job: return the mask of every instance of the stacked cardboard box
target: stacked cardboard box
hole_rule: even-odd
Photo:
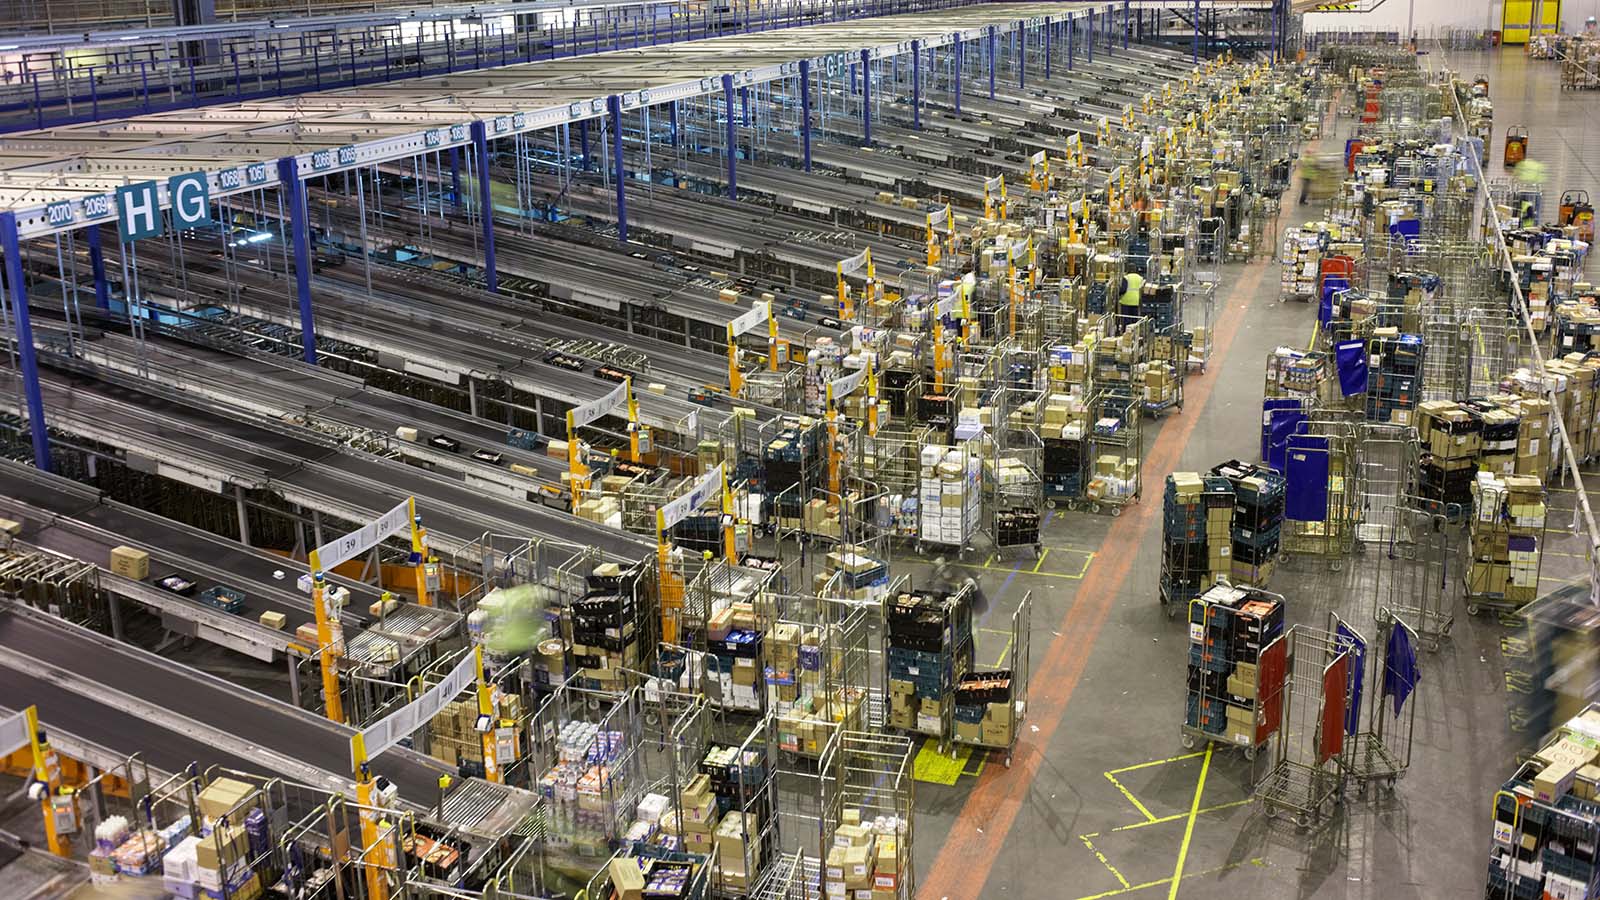
[[[954,738],[959,742],[995,748],[1009,748],[1014,735],[1015,701],[1012,672],[1002,671],[966,673],[960,677],[953,696]]]
[[[1530,476],[1496,476],[1488,472],[1479,473],[1472,486],[1473,510],[1469,532],[1471,560],[1467,576],[1468,596],[1520,605],[1529,602],[1537,596],[1546,511],[1542,483]]]
[[[941,445],[927,445],[922,448],[919,461],[919,531],[921,540],[926,543],[960,547],[971,541],[978,525],[982,482],[982,465],[978,456],[964,448]]]
[[[1202,593],[1221,576],[1231,576],[1232,541],[1231,524],[1234,511],[1234,490],[1228,479],[1191,472],[1177,472],[1169,476],[1163,502],[1163,565],[1160,588],[1165,601],[1182,603]]]
[[[1417,406],[1415,423],[1423,455],[1419,468],[1419,492],[1424,499],[1465,509],[1471,501],[1471,488],[1481,453],[1484,422],[1452,401],[1428,401]]]

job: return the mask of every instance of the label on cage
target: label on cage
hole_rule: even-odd
[[[1248,745],[1250,742],[1250,735],[1243,733],[1238,733],[1234,735],[1234,741],[1240,745]]]
[[[1199,623],[1191,623],[1189,627],[1191,641],[1198,643],[1202,642],[1204,637],[1204,626]]]
[[[918,667],[907,667],[908,674],[914,677],[920,675],[920,671]]]
[[[1513,841],[1513,834],[1514,830],[1511,824],[1498,821],[1495,821],[1493,838],[1495,843],[1507,846],[1511,846]]]

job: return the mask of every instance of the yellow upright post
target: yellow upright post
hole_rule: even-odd
[[[583,460],[572,413],[569,409],[566,416],[567,432],[569,476],[573,512],[577,511],[582,499],[583,490],[587,485],[588,468]]]
[[[729,396],[737,399],[743,387],[743,379],[739,364],[737,341],[731,322],[727,329],[727,345]]]
[[[51,853],[63,857],[71,857],[70,836],[57,831],[54,805],[57,797],[71,797],[62,790],[62,780],[59,759],[39,725],[36,706],[30,705],[24,711],[24,718],[31,747],[35,778],[46,787],[45,795],[40,801],[47,841]]]
[[[337,669],[337,652],[333,636],[333,620],[327,608],[327,593],[325,576],[321,569],[317,551],[312,551],[307,559],[313,580],[312,596],[318,639],[318,654],[325,704],[325,716],[335,722],[344,723],[341,692]]]
[[[656,527],[659,595],[662,610],[661,619],[662,639],[665,644],[676,644],[679,638],[678,631],[679,617],[684,601],[684,581],[671,568],[671,546],[667,539],[664,513],[658,508],[656,515]]]
[[[773,311],[773,303],[768,303],[768,344],[767,367],[769,372],[775,373],[779,371],[779,357],[781,346],[778,323],[776,315]]]
[[[830,493],[837,497],[840,493],[840,455],[838,449],[838,432],[837,413],[831,381],[826,387],[826,418],[828,445],[827,452],[829,487]]]
[[[632,388],[632,375],[625,378],[630,449],[630,461],[635,464],[641,463],[641,425],[639,421],[638,406],[636,398]]]
[[[496,755],[495,724],[498,720],[494,706],[491,687],[486,680],[484,666],[482,645],[475,645],[473,649],[475,661],[476,695],[479,715],[490,717],[490,728],[480,734],[486,780],[496,783],[503,783],[503,776]]]
[[[879,416],[879,409],[878,384],[876,376],[875,352],[873,356],[866,361],[867,371],[866,377],[867,405],[867,432],[869,436],[876,436],[878,430]]]
[[[358,731],[351,739],[352,759],[355,763],[356,787],[356,800],[359,807],[364,881],[367,889],[366,900],[386,900],[390,895],[386,871],[395,867],[387,842],[390,826],[387,820],[380,819],[376,789],[366,754],[363,735]]]
[[[413,571],[415,589],[418,603],[423,606],[433,606],[433,598],[428,586],[428,569],[430,565],[426,540],[426,531],[420,523],[420,517],[416,514],[415,497],[408,498],[409,515],[411,523],[411,553],[414,560]]]
[[[737,538],[734,499],[730,489],[730,485],[726,465],[722,472],[722,501],[721,505],[723,521],[724,552],[726,560],[732,564],[736,564],[738,560]]]

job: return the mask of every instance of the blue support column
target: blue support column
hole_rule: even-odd
[[[288,209],[291,231],[290,235],[297,297],[300,317],[303,360],[309,364],[317,365],[317,355],[310,281],[312,259],[308,218],[305,202],[305,191],[294,156],[278,159],[278,174],[285,205]]]
[[[1066,50],[1067,68],[1070,73],[1074,68],[1074,55],[1073,40],[1076,27],[1076,17],[1068,17],[1066,29]]]
[[[870,55],[868,49],[861,49],[860,54],[860,60],[862,79],[861,84],[863,143],[868,146],[872,145],[871,122],[871,80]]]
[[[991,25],[988,29],[988,96],[990,100],[995,99],[996,91],[997,37],[997,28]]]
[[[612,134],[612,155],[614,162],[614,175],[619,244],[626,244],[628,237],[628,226],[625,187],[626,168],[624,163],[622,131],[623,127],[620,96],[614,94],[607,97],[607,108]]]
[[[800,60],[799,67],[801,106],[801,131],[804,171],[810,172],[812,164],[811,149],[811,97],[810,92],[811,70],[811,63],[810,59]]]
[[[86,230],[87,243],[93,277],[97,309],[110,310],[110,290],[107,280],[102,243],[101,226],[91,224]]]
[[[912,96],[913,118],[913,129],[921,129],[920,109],[921,91],[921,64],[920,41],[914,39],[911,43]]]
[[[1130,0],[1123,0],[1123,49],[1129,48],[1130,32],[1130,19],[1131,5]]]
[[[481,220],[485,286],[488,291],[498,293],[498,281],[494,235],[494,213],[487,141],[486,123],[479,119],[469,124],[477,173],[479,213]]]
[[[732,74],[723,74],[722,83],[725,106],[726,137],[725,150],[727,166],[727,185],[729,199],[738,200],[737,183],[737,146],[736,123],[734,116],[734,92]]]
[[[4,257],[5,272],[10,294],[17,347],[36,468],[46,472],[52,471],[47,427],[45,421],[37,358],[25,285],[17,220],[14,211],[0,212],[0,252]]]
[[[590,157],[589,144],[588,121],[584,120],[578,123],[580,143],[580,171],[587,172],[589,168],[589,161]]]
[[[1086,53],[1086,62],[1091,65],[1093,64],[1093,55],[1095,40],[1095,19],[1093,7],[1086,10],[1088,18],[1085,43]]]
[[[460,152],[460,148],[456,146],[451,146],[448,151],[450,169],[451,201],[453,210],[459,213],[462,209],[463,201],[461,187]]]
[[[750,99],[750,90],[748,86],[741,86],[739,90],[739,97],[741,112],[742,124],[747,128],[751,127],[752,121],[752,117]]]
[[[1200,0],[1194,0],[1193,19],[1192,64],[1197,66],[1199,61],[1200,27],[1201,15]]]
[[[1017,47],[1018,83],[1019,89],[1025,88],[1027,49],[1027,40],[1028,36],[1025,21],[1019,20],[1017,31]]]
[[[1052,31],[1054,26],[1050,17],[1044,17],[1043,43],[1044,77],[1047,81],[1051,76]]]
[[[670,144],[673,148],[677,148],[679,143],[679,109],[677,100],[668,104],[669,115],[670,137]]]
[[[964,40],[957,35],[954,45],[954,111],[958,116],[962,110],[962,88],[964,60]]]

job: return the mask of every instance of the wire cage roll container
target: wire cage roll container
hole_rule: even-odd
[[[1236,587],[1221,581],[1188,603],[1189,634],[1185,696],[1185,717],[1180,727],[1181,744],[1191,750],[1203,743],[1224,743],[1242,747],[1245,758],[1252,761],[1280,728],[1282,711],[1279,702],[1285,672],[1284,639],[1284,602],[1281,596],[1252,587]]]
[[[1121,515],[1122,508],[1137,501],[1142,491],[1141,470],[1143,451],[1142,409],[1139,398],[1121,391],[1107,390],[1099,392],[1091,399],[1089,428],[1093,459],[1093,476],[1085,490],[1084,505],[1091,511],[1109,510],[1113,516]]]
[[[1415,649],[1419,640],[1418,633],[1393,610],[1382,606],[1377,621],[1377,641],[1369,646],[1354,628],[1340,620],[1335,623],[1335,635],[1345,639],[1364,675],[1357,677],[1357,694],[1347,715],[1347,738],[1351,742],[1349,775],[1361,789],[1378,782],[1392,792],[1398,779],[1410,766],[1414,741],[1417,702],[1406,703],[1404,697],[1396,704],[1384,688],[1390,672],[1404,671],[1411,684],[1420,682],[1421,666],[1416,662]],[[1364,718],[1360,707],[1363,701],[1366,708]]]
[[[1031,589],[1011,615],[1009,639],[1010,667],[1003,665],[996,671],[973,671],[959,677],[954,697],[954,743],[983,749],[1003,755],[1004,765],[1009,768],[1013,760],[1017,741],[1027,713],[1031,660],[1031,617],[1033,600]]]
[[[1415,623],[1413,630],[1423,647],[1435,652],[1453,629],[1455,600],[1461,590],[1461,552],[1458,545],[1463,538],[1459,512],[1448,511],[1436,502],[1403,495],[1398,503],[1383,510],[1383,519],[1390,523],[1389,540],[1378,555],[1374,571],[1372,609],[1373,621],[1380,624],[1397,615]]]
[[[1219,580],[1230,575],[1231,529],[1235,493],[1231,482],[1226,478],[1188,473],[1175,473],[1168,477],[1163,499],[1162,559],[1159,580],[1159,598],[1168,618],[1172,618],[1191,601],[1204,593]]]
[[[974,643],[972,607],[973,589],[970,581],[951,591],[915,591],[898,594],[889,601],[884,629],[880,632],[883,646],[882,654],[889,705],[887,725],[894,730],[936,737],[941,750],[948,750],[953,733],[953,692],[960,677],[974,668]]]
[[[1340,805],[1354,742],[1346,741],[1346,714],[1355,672],[1347,643],[1330,631],[1298,624],[1287,630],[1283,646],[1286,657],[1285,676],[1279,684],[1267,686],[1262,706],[1276,710],[1281,722],[1270,765],[1255,783],[1253,793],[1270,818],[1286,812],[1292,815],[1297,826],[1305,829],[1319,822],[1332,806]]]
[[[1285,509],[1280,548],[1280,562],[1288,567],[1300,558],[1321,558],[1331,571],[1341,571],[1344,559],[1357,547],[1355,536],[1363,512],[1359,504],[1360,446],[1357,439],[1358,424],[1337,416],[1319,416],[1314,410],[1310,419],[1302,424],[1303,433],[1289,435],[1284,448]]]

